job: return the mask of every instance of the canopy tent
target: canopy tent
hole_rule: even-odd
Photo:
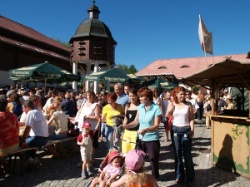
[[[243,60],[234,60],[230,58],[228,58],[223,61],[215,64],[210,65],[209,67],[194,74],[190,76],[186,77],[182,80],[180,81],[191,86],[198,85],[205,86],[203,87],[208,87],[217,86],[222,84],[226,87],[235,86],[233,87],[241,86],[239,85],[246,87],[249,91],[250,89],[250,61],[249,59]]]
[[[102,81],[119,82],[127,82],[130,78],[124,71],[118,68],[112,68],[114,69],[104,70],[106,71],[95,72],[91,74],[85,76],[85,80],[96,81]]]
[[[70,82],[75,81],[79,81],[80,77],[65,70],[61,68],[51,64],[47,62],[43,62],[45,63],[36,64],[29,66],[19,68],[15,69],[9,70],[9,74],[10,78],[14,81],[32,81],[43,82],[45,87],[44,94],[46,91],[46,86],[47,82],[54,83]]]
[[[143,84],[145,81],[143,78],[135,76],[134,74],[127,74],[130,78],[128,82],[130,84]]]
[[[153,79],[148,81],[143,84],[143,85],[148,87],[149,88],[154,88],[161,89],[170,90],[178,86],[178,85],[175,84],[166,80],[159,78],[155,78],[157,79]]]
[[[67,81],[70,82],[75,81],[79,81],[80,77],[65,70],[61,68],[51,64],[47,62],[43,62],[45,63],[36,64],[29,66],[19,68],[15,69],[9,70],[9,75],[11,80],[18,81],[28,80],[35,81],[47,81],[56,83],[59,82],[63,82]]]

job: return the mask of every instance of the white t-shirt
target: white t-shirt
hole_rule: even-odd
[[[62,111],[56,111],[53,113],[55,125],[55,130],[56,134],[59,134],[60,132],[64,132],[68,130],[68,122],[66,114]]]
[[[95,103],[91,104],[91,106],[87,107],[86,104],[79,110],[81,110],[80,113],[79,117],[78,122],[79,131],[82,131],[82,126],[84,122],[84,116],[93,116],[95,115],[94,111],[96,106],[98,103]],[[85,120],[91,124],[91,128],[89,129],[94,130],[97,124],[97,120],[95,119],[87,119]]]
[[[190,100],[186,99],[186,100],[192,104],[193,111],[194,111],[199,108],[199,105],[198,105],[196,100],[192,98]]]
[[[37,109],[32,109],[34,110],[30,110],[27,115],[27,118],[25,126],[29,126],[31,127],[30,136],[37,136],[48,137],[48,126],[45,118],[43,114]]]

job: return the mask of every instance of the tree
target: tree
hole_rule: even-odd
[[[129,67],[126,65],[122,64],[118,64],[118,66],[116,66],[124,71],[128,74],[136,74],[134,73],[138,72],[134,65],[130,65]]]
[[[69,48],[71,47],[70,43],[68,42],[59,41],[61,40],[58,38],[51,38],[54,40],[60,43]]]

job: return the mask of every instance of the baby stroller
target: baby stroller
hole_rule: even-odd
[[[86,185],[86,187],[89,187],[94,179],[95,178],[99,177],[101,173],[105,167],[106,166],[108,165],[110,156],[114,155],[115,154],[119,154],[121,157],[122,158],[121,163],[121,169],[120,169],[118,174],[116,178],[114,179],[117,180],[123,175],[125,166],[124,162],[124,158],[120,152],[117,148],[117,146],[113,146],[113,147],[106,156],[100,165],[99,169],[98,167],[98,171],[97,173]]]

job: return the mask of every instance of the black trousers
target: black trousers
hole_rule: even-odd
[[[156,179],[160,178],[159,177],[159,165],[160,147],[160,141],[158,140],[154,141],[141,141],[140,143],[140,147],[136,147],[141,150],[142,150],[146,153],[147,153],[149,158],[151,170],[152,172],[152,176]]]

